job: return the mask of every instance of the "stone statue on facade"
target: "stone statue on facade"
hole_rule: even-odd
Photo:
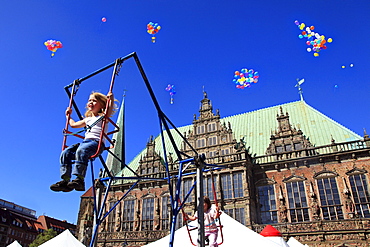
[[[353,218],[355,215],[355,206],[352,199],[351,194],[349,191],[349,190],[346,189],[343,194],[344,194],[344,199],[345,197],[344,204],[345,208],[347,212],[348,213],[350,218]]]
[[[281,202],[279,206],[279,214],[280,222],[283,223],[288,222],[287,212],[288,212],[287,208],[284,201],[282,199]]]
[[[115,228],[116,231],[119,232],[121,228],[121,212],[119,211],[117,211],[116,219]]]
[[[236,152],[240,152],[245,150],[245,147],[244,136],[241,140],[240,138],[240,142],[237,142],[234,146],[234,150],[235,148]]]
[[[140,211],[138,211],[140,210],[136,211],[136,217],[134,223],[134,227],[135,231],[139,231],[140,227]]]

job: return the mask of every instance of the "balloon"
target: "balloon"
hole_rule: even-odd
[[[158,33],[161,28],[161,26],[157,23],[149,22],[147,25],[147,33],[151,34],[152,36],[152,43],[155,43],[156,42],[156,38],[153,36]]]
[[[102,18],[102,22],[106,22],[107,19],[104,17]]]
[[[299,24],[298,20],[296,20],[295,23],[298,27],[301,31],[302,30],[298,36],[300,39],[307,38],[306,43],[309,46],[313,46],[305,49],[309,52],[314,51],[313,55],[316,57],[320,56],[319,55],[318,51],[319,52],[324,49],[327,49],[326,43],[330,43],[334,40],[331,38],[326,39],[325,35],[323,35],[317,32],[315,32],[311,31],[315,29],[315,27],[313,26],[307,26],[303,23]]]
[[[54,54],[57,50],[58,49],[63,47],[62,43],[60,41],[52,40],[48,40],[44,42],[44,44],[48,50],[49,50],[53,53],[51,55],[52,57],[56,54]]]
[[[164,89],[169,92],[170,96],[171,96],[170,103],[173,104],[173,95],[174,95],[176,94],[175,87],[174,85],[168,84],[166,88]]]
[[[236,88],[241,89],[252,86],[251,85],[251,83],[257,83],[258,81],[259,75],[258,71],[254,71],[253,69],[248,69],[244,68],[239,71],[235,71],[234,73],[234,77],[233,82],[234,83],[236,84]]]

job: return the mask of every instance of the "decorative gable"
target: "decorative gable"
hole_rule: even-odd
[[[276,154],[306,149],[312,146],[309,140],[305,137],[300,129],[298,130],[290,124],[289,117],[288,113],[284,114],[281,106],[280,109],[280,114],[277,115],[278,126],[277,130],[273,133],[270,138],[270,142],[269,146],[266,151],[266,154]]]
[[[313,178],[318,179],[329,178],[333,177],[337,177],[338,175],[337,173],[332,171],[323,170],[318,172],[313,176]]]
[[[189,133],[184,133],[184,137],[187,139],[182,144],[182,151],[186,154],[190,156],[196,155],[187,142],[200,154],[204,154],[208,158],[227,155],[231,154],[235,152],[234,147],[237,143],[233,136],[233,133],[230,122],[221,124],[219,111],[217,110],[215,115],[213,112],[213,108],[211,102],[208,98],[206,92],[204,92],[204,97],[201,101],[201,106],[199,112],[199,119],[195,114],[194,117],[192,129],[187,132]]]
[[[354,168],[347,172],[346,173],[348,176],[353,175],[364,174],[368,172],[364,169],[362,169],[355,167]]]
[[[284,179],[283,178],[283,182],[287,183],[292,182],[298,182],[303,181],[308,179],[302,176],[294,175],[292,175],[288,177]]]

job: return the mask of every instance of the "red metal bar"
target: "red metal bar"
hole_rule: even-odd
[[[104,114],[104,118],[102,120],[102,130],[101,132],[97,150],[95,154],[90,157],[90,159],[92,159],[98,156],[103,150],[102,148],[104,140],[104,137],[108,139],[112,145],[113,143],[110,139],[105,132],[105,131],[107,124],[107,120],[108,118],[111,123],[114,121],[111,121],[108,115],[110,108],[111,100],[115,100],[113,99],[108,98],[107,103],[106,101],[106,106]],[[112,75],[110,86],[108,94],[112,92],[114,84],[116,73],[117,75],[117,69],[120,63],[120,59],[116,59]]]

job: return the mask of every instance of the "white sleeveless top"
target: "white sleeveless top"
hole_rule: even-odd
[[[91,128],[87,127],[90,126],[96,122],[101,116],[98,116],[94,117],[86,117],[84,120],[86,124],[87,129],[85,135],[85,139],[91,139],[99,141],[101,132],[102,130],[102,125],[103,121],[101,120],[92,127]],[[107,128],[107,125],[106,126]]]

